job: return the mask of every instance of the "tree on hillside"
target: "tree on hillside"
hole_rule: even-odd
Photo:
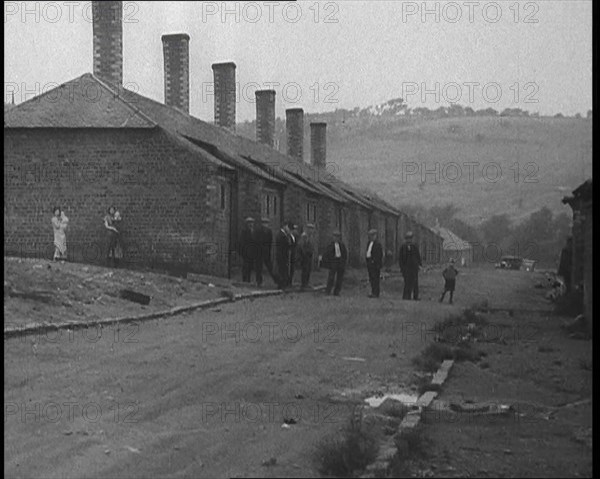
[[[579,113],[577,113],[573,116],[577,119],[582,119],[582,115]]]
[[[554,115],[554,118],[564,118],[564,115],[562,113],[558,113]]]
[[[587,111],[586,118],[588,119],[592,119],[592,111],[591,109]]]
[[[490,107],[490,108],[478,110],[476,111],[476,115],[479,116],[497,116],[498,114],[498,112],[494,109]]]

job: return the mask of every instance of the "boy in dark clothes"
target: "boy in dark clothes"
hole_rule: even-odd
[[[442,274],[445,280],[444,290],[439,301],[440,303],[444,300],[446,292],[449,292],[449,303],[452,304],[453,302],[453,294],[455,289],[456,277],[458,274],[458,272],[454,265],[455,260],[452,257],[450,260],[450,264],[443,270]]]

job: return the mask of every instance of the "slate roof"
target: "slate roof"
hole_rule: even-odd
[[[182,111],[138,94],[129,90],[118,90],[91,74],[87,73],[41,95],[16,106],[5,114],[5,127],[10,128],[160,128],[170,133],[173,139],[192,151],[223,167],[236,167],[243,168],[273,183],[281,185],[291,183],[314,195],[327,197],[339,203],[355,203],[370,210],[376,209],[397,216],[399,211],[372,193],[362,191],[332,176],[318,171],[311,164],[303,163],[299,166],[298,161],[268,146],[235,134],[228,130],[201,120]]]
[[[443,249],[447,251],[461,251],[473,249],[472,248],[471,244],[463,240],[447,228],[437,226],[430,229],[437,234],[443,239]]]

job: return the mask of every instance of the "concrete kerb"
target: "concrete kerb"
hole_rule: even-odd
[[[26,336],[32,334],[65,329],[72,330],[94,327],[145,321],[169,317],[201,309],[205,309],[226,303],[230,303],[245,299],[256,298],[280,295],[286,292],[282,290],[265,290],[263,291],[254,291],[246,293],[239,293],[229,297],[218,298],[184,306],[176,307],[168,310],[132,316],[128,316],[113,318],[107,318],[95,320],[69,322],[58,324],[27,324],[22,327],[15,327],[4,330],[4,339],[7,339],[18,336]],[[312,291],[324,290],[325,286],[314,287]]]
[[[407,413],[398,427],[396,434],[388,439],[380,446],[378,454],[374,462],[367,467],[365,473],[360,478],[371,478],[380,477],[386,473],[389,469],[396,452],[395,437],[400,436],[417,427],[420,423],[423,410],[429,407],[434,399],[438,396],[438,392],[434,391],[427,391],[419,397],[415,404],[419,409]],[[454,362],[453,360],[444,360],[434,377],[438,378],[436,385],[441,385],[446,380]]]

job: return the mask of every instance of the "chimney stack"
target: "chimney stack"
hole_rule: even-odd
[[[162,36],[164,63],[164,101],[166,105],[175,107],[189,114],[189,35],[183,33],[181,34],[171,34]]]
[[[123,10],[121,1],[92,1],[93,25],[93,71],[95,76],[117,87],[122,87],[123,81],[123,51],[122,18]]]
[[[214,114],[215,124],[235,132],[236,122],[236,85],[235,72],[236,66],[234,62],[213,64],[212,67],[214,74]]]
[[[326,147],[327,141],[326,132],[327,124],[322,122],[310,123],[311,131],[311,162],[314,167],[324,169],[326,166]]]
[[[275,90],[258,90],[256,93],[256,138],[258,142],[274,147],[275,126],[275,102],[276,94]]]
[[[303,158],[304,128],[304,112],[302,108],[286,109],[287,148],[287,154],[292,157],[302,162]]]

